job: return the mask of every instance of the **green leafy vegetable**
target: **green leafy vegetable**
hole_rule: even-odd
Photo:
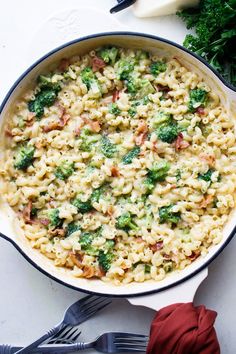
[[[76,199],[72,201],[72,205],[73,205],[77,208],[78,212],[85,213],[90,211],[94,208],[93,207],[91,203],[91,200],[90,199],[86,201],[82,201],[80,198],[76,198]]]
[[[94,145],[97,142],[101,139],[101,135],[97,134],[93,134],[93,133],[90,129],[85,127],[81,130],[80,137],[79,137],[81,141],[80,148],[83,151],[87,152],[91,152]]]
[[[205,90],[201,89],[192,89],[194,90],[190,90],[189,97],[190,98],[189,101],[188,105],[189,111],[193,113],[195,112],[197,108],[204,106],[205,106],[207,99],[207,93]]]
[[[121,59],[118,63],[118,79],[123,80],[128,80],[130,76],[130,75],[134,69],[134,63],[132,59]]]
[[[81,246],[81,250],[85,251],[86,253],[87,254],[93,256],[98,256],[99,252],[99,249],[96,247],[92,246],[92,243],[95,238],[99,236],[99,233],[100,229],[97,230],[93,232],[85,232],[81,233],[79,240],[79,242]]]
[[[22,147],[17,153],[15,157],[15,160],[14,167],[19,170],[26,170],[32,163],[34,159],[34,155],[35,149],[32,145],[27,145],[29,146]]]
[[[116,226],[118,229],[122,229],[126,231],[131,229],[132,230],[138,230],[138,228],[136,224],[132,221],[132,217],[130,213],[129,212],[125,212],[125,213],[118,217],[117,220]]]
[[[158,133],[158,138],[164,142],[169,143],[171,143],[175,141],[179,133],[177,124],[173,121],[172,121],[168,124],[164,124],[159,128]]]
[[[201,56],[211,64],[227,81],[236,86],[236,30],[235,26],[236,20],[236,0],[200,0],[199,6],[196,8],[190,8],[177,13],[186,23],[187,29],[195,29],[196,35],[189,34],[185,37],[184,44],[185,47]]]
[[[106,253],[102,250],[100,250],[99,253],[98,258],[99,266],[106,272],[110,269],[111,265],[112,262],[114,258],[114,254],[110,252]]]
[[[74,170],[74,163],[66,160],[65,160],[56,168],[55,173],[55,175],[58,179],[63,180],[65,180],[73,174]]]
[[[101,140],[101,151],[105,157],[109,158],[113,157],[117,149],[116,150],[116,145],[112,143],[111,142],[108,138],[109,137],[103,136]]]
[[[96,202],[98,203],[100,199],[103,192],[104,187],[102,186],[98,188],[93,191],[90,198],[91,204],[92,204]]]
[[[109,108],[109,112],[112,114],[116,115],[116,116],[120,114],[121,112],[121,111],[117,105],[116,103],[112,103]]]
[[[83,69],[80,74],[82,82],[87,86],[87,89],[90,89],[92,84],[96,79],[96,77],[91,67],[87,67]]]
[[[162,62],[163,61],[159,61],[157,62],[153,62],[150,67],[150,71],[152,75],[157,76],[162,72],[165,72],[167,68],[167,67],[166,63]]]
[[[47,214],[50,221],[49,226],[49,227],[54,228],[60,225],[61,221],[61,220],[59,216],[59,209],[55,208],[57,209],[51,209],[47,211]]]
[[[151,191],[155,186],[156,182],[159,182],[164,181],[167,175],[170,168],[170,164],[165,160],[162,161],[154,164],[152,168],[149,170],[148,171],[147,177],[144,183],[148,191]]]
[[[118,54],[118,49],[114,47],[110,48],[103,48],[98,51],[98,55],[103,59],[105,63],[109,64],[113,64],[113,66],[115,62]]]
[[[211,182],[212,174],[216,171],[213,169],[209,169],[206,173],[200,174],[198,174],[198,179],[201,179],[207,182]]]
[[[139,155],[139,154],[141,150],[139,146],[135,146],[132,150],[130,150],[127,154],[123,156],[122,161],[124,164],[128,164],[132,163],[132,160]]]
[[[152,128],[155,129],[159,128],[163,123],[170,123],[172,119],[172,115],[169,113],[163,111],[159,111],[152,119]]]
[[[132,118],[136,115],[137,111],[138,110],[134,107],[131,107],[128,111],[128,113]]]
[[[71,224],[68,224],[66,232],[66,237],[68,237],[75,232],[81,230],[81,226],[73,222],[69,223]]]
[[[179,212],[173,212],[173,205],[169,205],[171,206],[166,206],[162,207],[159,209],[159,213],[160,223],[171,222],[169,223],[177,224],[181,218],[181,213]]]

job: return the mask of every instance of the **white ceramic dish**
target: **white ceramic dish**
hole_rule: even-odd
[[[199,283],[206,277],[208,264],[220,253],[232,238],[236,230],[235,221],[235,211],[233,211],[225,228],[222,242],[218,245],[211,247],[207,256],[203,258],[199,258],[181,272],[174,272],[162,281],[158,282],[152,281],[148,281],[144,283],[133,283],[121,286],[117,286],[103,282],[99,280],[89,280],[72,277],[67,270],[60,268],[56,268],[49,259],[42,255],[36,250],[32,249],[30,245],[24,237],[17,223],[17,219],[14,214],[7,205],[0,201],[0,236],[11,242],[22,254],[29,262],[46,275],[63,284],[77,290],[92,293],[102,294],[115,297],[116,296],[131,297],[142,296],[137,300],[132,300],[131,303],[144,304],[143,295],[152,294],[160,292],[159,300],[166,298],[166,290],[178,285],[180,286],[171,293],[176,295],[174,299],[180,301],[182,295],[183,301],[191,301]],[[174,56],[180,60],[185,66],[193,70],[203,77],[214,90],[218,92],[227,108],[231,113],[236,112],[236,92],[228,85],[202,60],[175,43],[150,35],[128,32],[112,32],[93,35],[76,40],[66,44],[54,50],[46,55],[35,63],[22,75],[12,87],[4,100],[0,109],[0,122],[7,118],[10,112],[11,106],[15,100],[25,89],[30,87],[40,73],[46,72],[53,67],[54,63],[65,57],[67,57],[77,54],[83,54],[97,47],[111,44],[123,47],[142,49],[154,52],[164,52],[166,56]],[[146,301],[150,297],[145,297]],[[169,302],[174,302],[172,298]]]

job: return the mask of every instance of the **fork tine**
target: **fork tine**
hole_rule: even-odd
[[[62,327],[60,331],[51,337],[50,337],[48,342],[49,344],[52,340],[56,339],[64,332],[65,328],[66,327]]]
[[[126,344],[143,345],[147,345],[148,341],[149,340],[115,340],[114,343],[115,345]]]
[[[141,334],[129,333],[115,332],[114,335],[114,337],[118,339],[119,338],[137,338],[135,337],[140,338],[149,338],[149,336],[147,335]]]
[[[100,302],[93,307],[91,307],[82,313],[81,314],[81,318],[80,316],[81,321],[85,321],[85,320],[93,315],[107,306],[111,303],[111,301],[109,302]]]
[[[80,336],[81,332],[82,331],[78,331],[78,327],[74,332],[73,336],[69,339],[71,339],[71,341],[76,341],[79,336]]]
[[[98,297],[96,298],[92,301],[86,303],[86,305],[82,305],[84,306],[80,309],[80,312],[86,312],[93,309],[94,308],[98,307],[98,309],[101,304],[105,304],[106,303],[107,305],[111,303],[112,301],[111,299]]]

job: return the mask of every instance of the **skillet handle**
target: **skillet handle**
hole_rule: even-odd
[[[179,285],[163,291],[157,294],[149,295],[140,297],[130,298],[126,298],[132,305],[148,307],[154,310],[159,310],[164,307],[175,303],[192,302],[196,292],[199,286],[202,282],[208,275],[208,268],[203,269],[203,270],[193,277]]]

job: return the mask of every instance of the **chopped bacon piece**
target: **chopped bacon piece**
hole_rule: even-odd
[[[215,162],[215,156],[212,154],[207,154],[203,153],[199,155],[200,159],[204,160],[211,166],[213,166]]]
[[[23,218],[26,223],[31,223],[32,219],[31,221],[32,204],[32,201],[29,201],[27,205],[24,208],[22,212]]]
[[[136,145],[141,146],[143,144],[147,137],[148,132],[148,128],[146,123],[142,121],[139,125],[135,133],[135,137],[134,138]]]
[[[101,128],[100,123],[98,121],[94,121],[90,120],[88,123],[92,130],[92,131],[97,133],[100,132]]]
[[[70,252],[69,254],[70,258],[75,265],[79,268],[81,269],[83,268],[82,261],[83,258],[81,254],[80,253],[76,253]]]
[[[68,67],[70,64],[69,59],[63,58],[60,62],[58,67],[59,71],[65,71]]]
[[[205,208],[212,202],[214,197],[211,195],[207,195],[207,196],[203,198],[202,202],[199,204],[199,208]]]
[[[99,58],[95,56],[92,60],[92,69],[94,72],[104,68],[106,65],[103,59]]]
[[[117,101],[119,98],[120,91],[116,90],[113,92],[112,101],[113,103]]]
[[[200,115],[205,115],[205,109],[203,107],[199,107],[196,109],[196,113],[198,113]]]
[[[50,222],[50,220],[46,218],[42,219],[38,219],[41,224],[45,226],[48,226]]]
[[[175,150],[177,151],[187,148],[190,144],[186,141],[184,141],[183,136],[183,134],[181,133],[179,133],[177,138],[175,142]]]
[[[80,136],[81,132],[81,127],[79,126],[74,129],[74,133],[76,137]]]
[[[5,135],[9,137],[13,137],[14,136],[12,132],[13,131],[9,129],[9,128],[8,126],[5,130]]]
[[[158,91],[162,91],[167,93],[171,90],[168,86],[164,86],[160,84],[156,85],[154,85],[154,86],[157,92]]]
[[[96,271],[96,277],[100,278],[104,276],[105,276],[106,273],[105,272],[100,266]]]
[[[155,252],[162,249],[163,247],[163,241],[160,241],[156,243],[157,244],[151,245],[149,247],[153,252]]]
[[[186,258],[188,258],[192,261],[199,257],[201,252],[198,250],[196,251],[192,251],[191,255]]]
[[[136,237],[136,241],[137,243],[141,243],[145,241],[141,238],[143,237]]]
[[[66,113],[65,113],[60,117],[59,121],[57,121],[50,123],[42,128],[45,133],[52,131],[53,130],[62,130],[67,123],[70,119],[70,115]]]
[[[112,166],[111,169],[112,178],[113,177],[119,177],[120,175],[120,173],[117,167],[116,166]]]
[[[83,276],[86,278],[91,278],[95,276],[95,270],[94,266],[85,265],[83,268]]]

